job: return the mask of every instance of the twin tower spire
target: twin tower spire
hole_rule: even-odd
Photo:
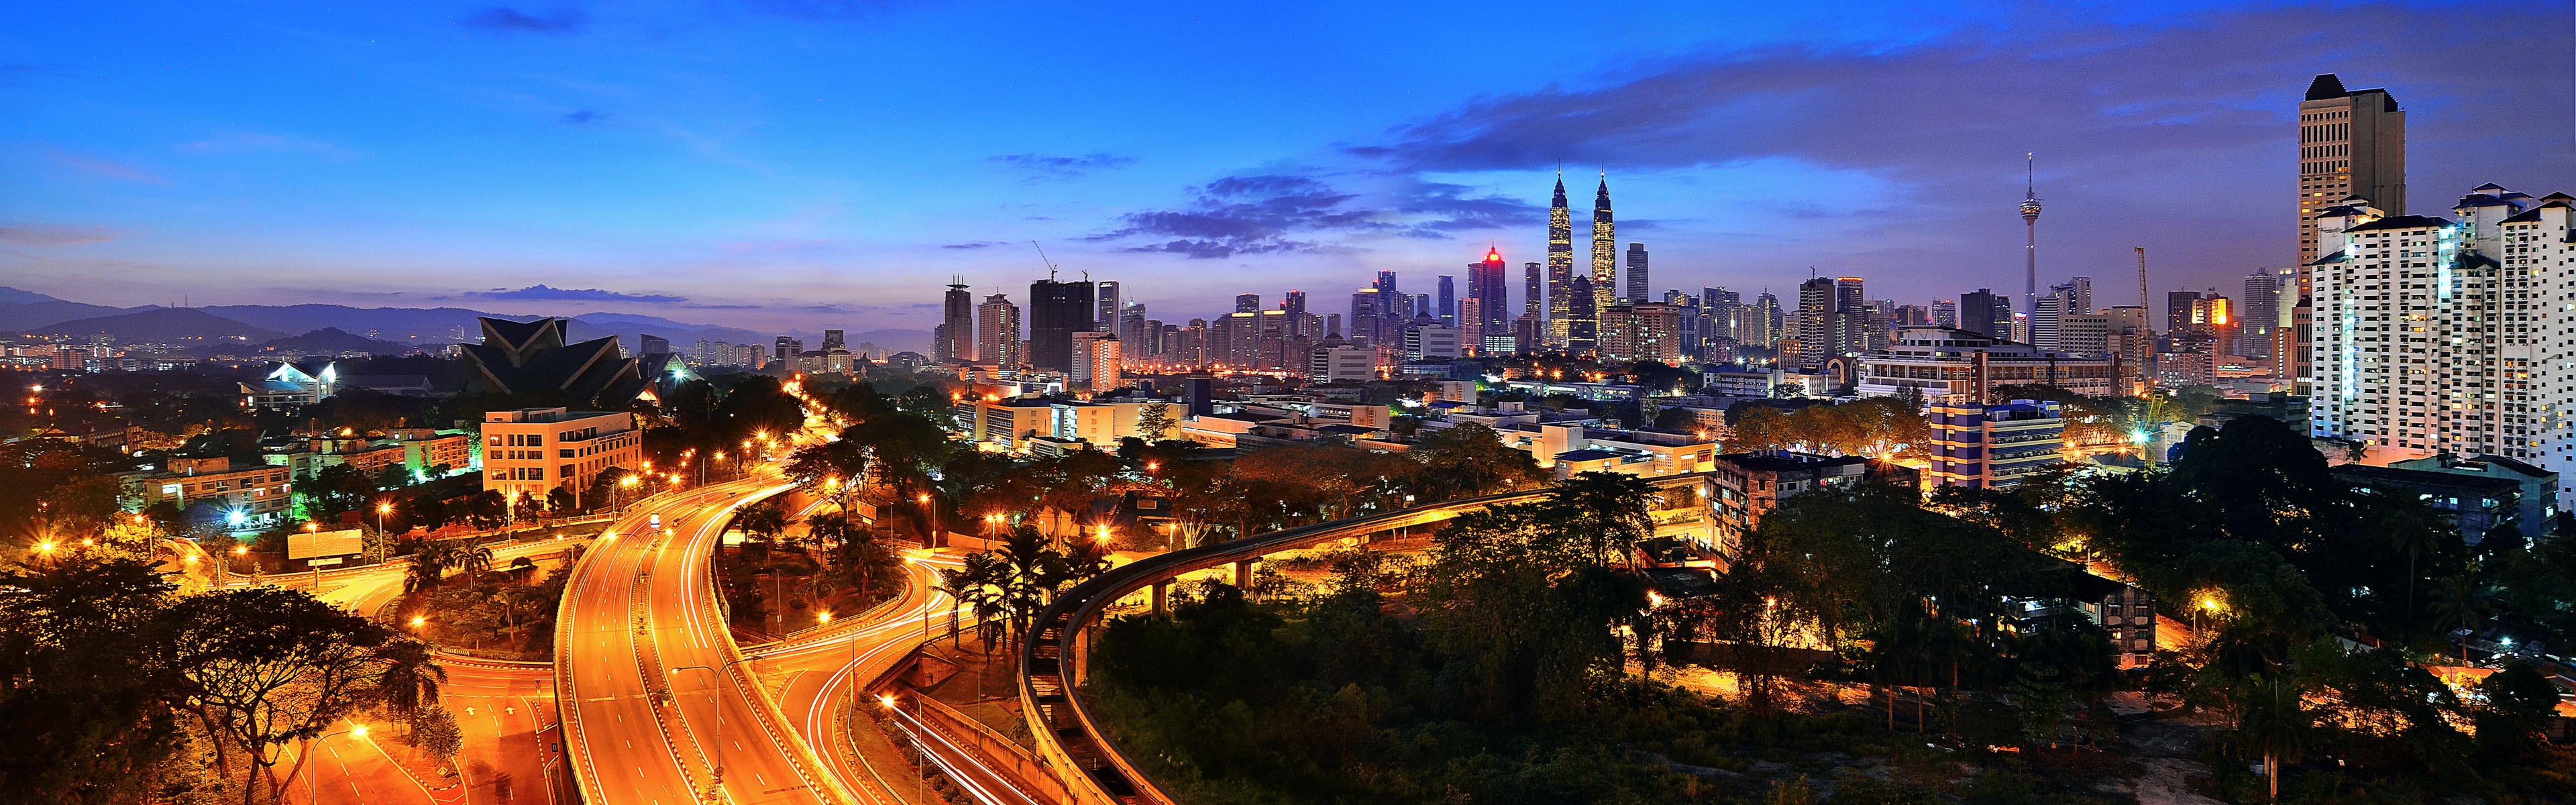
[[[1592,218],[1593,231],[1590,276],[1577,279],[1573,273],[1571,216],[1561,170],[1555,184],[1550,213],[1547,284],[1550,340],[1557,345],[1580,349],[1592,346],[1598,311],[1622,302],[1618,294],[1616,234],[1605,171],[1597,189]]]

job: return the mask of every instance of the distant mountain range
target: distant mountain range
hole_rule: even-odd
[[[235,343],[243,346],[260,345],[336,329],[340,333],[310,342],[287,342],[284,346],[322,352],[426,349],[457,342],[480,342],[478,316],[526,320],[534,316],[491,313],[463,308],[363,308],[330,304],[270,305],[234,305],[180,308],[151,305],[123,308],[74,302],[0,285],[0,332],[36,335],[108,336],[120,343]],[[686,352],[699,340],[768,345],[776,335],[725,326],[686,323],[648,315],[596,312],[573,316],[566,337],[578,340],[615,335],[632,355],[640,349],[639,335],[653,335],[670,340],[675,350]],[[883,329],[852,333],[848,339],[850,346],[872,342],[892,351],[928,352],[929,331]],[[789,333],[804,339],[809,349],[820,345],[819,333]],[[328,345],[367,343],[343,349]]]
[[[400,355],[412,348],[403,344],[368,338],[336,328],[324,328],[299,335],[272,340],[259,345],[261,350],[300,354],[325,354],[364,353],[378,355]]]

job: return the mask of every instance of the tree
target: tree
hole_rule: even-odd
[[[2247,756],[2261,761],[2270,798],[2278,800],[2279,764],[2285,761],[2295,762],[2316,731],[2315,716],[2301,703],[2303,692],[2293,680],[2276,675],[2265,675],[2252,680],[2242,693],[2241,704],[2232,740]]]
[[[579,507],[578,498],[568,485],[555,487],[548,492],[545,501],[545,506],[549,514],[558,517],[568,516],[576,513]]]
[[[486,489],[468,498],[464,514],[466,518],[474,527],[487,530],[496,529],[509,524],[512,514],[512,508],[508,500],[499,491]]]
[[[96,804],[152,801],[162,795],[159,787],[180,770],[179,758],[189,745],[168,705],[187,685],[167,652],[171,626],[165,611],[173,588],[157,573],[136,560],[67,559],[40,567],[0,571],[0,723],[13,725],[7,752],[0,752],[0,790],[21,801]]]
[[[1142,406],[1139,412],[1136,429],[1140,436],[1148,442],[1161,442],[1176,425],[1171,413],[1171,407],[1167,401],[1155,399]]]
[[[396,695],[404,685],[422,678],[444,678],[428,661],[429,652],[383,626],[337,608],[302,592],[271,588],[246,588],[202,594],[179,602],[172,611],[178,625],[177,650],[188,688],[184,701],[218,742],[218,766],[229,768],[229,750],[237,750],[247,764],[243,802],[252,805],[264,787],[272,801],[283,801],[283,791],[311,754],[302,752],[283,778],[276,773],[277,751],[286,744],[318,737],[332,722]]]
[[[1413,448],[1403,455],[1421,464],[1409,484],[1426,502],[1535,488],[1545,482],[1546,476],[1530,453],[1508,446],[1492,429],[1480,423],[1469,422],[1434,431],[1418,439]]]
[[[742,509],[736,518],[736,525],[753,538],[763,541],[773,541],[791,524],[792,519],[786,511],[782,502],[775,498],[767,498]]]
[[[1615,556],[1633,566],[1636,545],[1652,536],[1655,527],[1647,507],[1655,487],[1641,476],[1593,471],[1580,473],[1550,488],[1544,504],[1547,515],[1563,518],[1570,528],[1581,535],[1592,564],[1609,564]]]

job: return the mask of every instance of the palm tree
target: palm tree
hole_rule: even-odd
[[[2435,625],[2453,633],[2472,632],[2482,623],[2490,608],[2485,600],[2479,596],[2479,586],[2471,580],[2467,572],[2435,581],[2434,597],[2430,603],[2435,617]],[[2462,664],[2466,664],[2466,634],[2460,634],[2455,641],[2460,647]]]
[[[448,569],[456,565],[460,558],[456,546],[441,542],[423,542],[412,555],[404,584],[404,592],[409,593],[422,592],[438,586]]]
[[[2300,690],[2295,681],[2267,673],[2249,682],[2243,694],[2234,737],[2241,751],[2258,757],[2263,765],[2270,798],[2277,800],[2279,764],[2284,761],[2296,761],[2300,752],[2307,744],[2315,727],[2315,715],[2304,706]]]
[[[998,575],[998,560],[990,553],[979,553],[966,556],[960,569],[940,569],[940,590],[952,598],[950,633],[953,646],[957,645],[960,628],[961,610],[969,604],[983,601],[987,598],[989,589]]]
[[[494,560],[494,553],[487,547],[473,546],[458,548],[454,566],[470,580],[479,578],[480,574],[491,570]]]

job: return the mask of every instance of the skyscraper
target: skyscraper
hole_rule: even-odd
[[[1796,334],[1804,348],[1802,359],[1816,362],[1824,356],[1838,352],[1832,347],[1840,329],[1835,313],[1836,302],[1834,280],[1830,278],[1815,277],[1800,284]]]
[[[961,276],[953,276],[944,295],[942,333],[940,343],[934,344],[934,360],[941,362],[967,362],[975,360],[977,354],[975,332],[975,300]]]
[[[2273,332],[2277,324],[2281,294],[2278,272],[2274,269],[2258,268],[2243,278],[2239,315],[2240,325],[2237,343],[2237,354],[2253,357],[2270,357]]]
[[[1542,263],[1533,261],[1525,264],[1523,313],[1534,318],[1544,318],[1545,312]]]
[[[1505,275],[1506,265],[1497,247],[1490,247],[1483,260],[1468,265],[1468,297],[1478,300],[1477,324],[1488,333],[1502,333],[1507,331],[1508,307],[1508,282]]]
[[[1097,302],[1093,321],[1099,330],[1105,332],[1114,330],[1122,307],[1121,284],[1117,281],[1099,281],[1094,283],[1097,294]]]
[[[1026,358],[1021,352],[1020,327],[1020,309],[1000,292],[986,298],[978,308],[978,329],[982,335],[975,357],[977,361],[1008,369],[1018,367]]]
[[[1096,301],[1094,283],[1088,281],[1064,282],[1048,279],[1033,282],[1030,289],[1031,303],[1029,313],[1029,364],[1037,368],[1066,372],[1073,371],[1073,333],[1095,330]]]
[[[1243,313],[1258,313],[1262,307],[1261,297],[1257,294],[1238,294],[1235,300],[1235,307],[1234,312]]]
[[[1599,297],[1593,288],[1591,277],[1578,275],[1573,278],[1568,288],[1568,334],[1565,344],[1566,350],[1573,353],[1587,353],[1597,349],[1598,308],[1594,306]]]
[[[2012,311],[2009,298],[1995,294],[1990,288],[1981,288],[1962,295],[1958,303],[1958,329],[1975,332],[1999,339],[2010,340]]]
[[[1631,242],[1626,253],[1627,283],[1627,299],[1633,303],[1644,303],[1650,301],[1651,285],[1648,268],[1648,253],[1642,243]]]
[[[1458,326],[1456,296],[1453,276],[1440,274],[1437,279],[1436,318],[1445,326],[1454,327]]]
[[[1595,296],[1595,311],[1605,309],[1622,301],[1617,276],[1615,226],[1613,222],[1611,201],[1604,172],[1596,196],[1592,219],[1591,281]]]
[[[1556,183],[1550,209],[1546,284],[1548,343],[1550,348],[1564,348],[1571,339],[1573,262],[1571,239],[1570,212],[1560,170]]]
[[[1862,277],[1844,276],[1833,279],[1834,295],[1834,340],[1829,354],[1836,355],[1858,354],[1870,348],[1873,330],[1880,332],[1882,341],[1885,327],[1881,316],[1874,325],[1873,306],[1864,298]]]
[[[2334,73],[2315,76],[2298,107],[2299,173],[2299,256],[2293,318],[2295,348],[2293,386],[2300,393],[2308,393],[2304,383],[2314,375],[2311,336],[2312,264],[2323,257],[2317,219],[2322,211],[2342,207],[2347,198],[2358,196],[2388,216],[2405,216],[2405,114],[2386,89],[2347,90]]]
[[[829,351],[846,349],[845,331],[838,329],[828,329],[823,331],[820,349],[827,352]]]
[[[1933,324],[1937,326],[1956,328],[1960,326],[1960,309],[1959,304],[1956,300],[1943,299],[1933,302],[1931,315]]]

